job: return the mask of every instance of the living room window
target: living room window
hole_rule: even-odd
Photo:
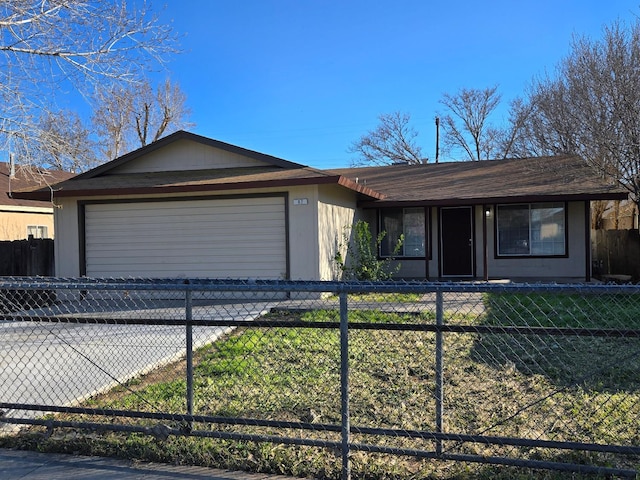
[[[399,257],[412,257],[425,258],[425,209],[422,207],[413,207],[411,208],[394,208],[382,209],[380,212],[380,232],[386,232],[380,247],[380,257],[386,257],[392,256]],[[394,249],[401,235],[404,235],[404,241],[398,253],[394,253]]]
[[[566,205],[562,203],[534,203],[531,204],[497,205],[497,252],[499,256],[566,256]]]

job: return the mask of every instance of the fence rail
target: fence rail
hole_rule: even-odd
[[[470,283],[385,283],[177,279],[42,279],[6,278],[0,284],[4,315],[0,315],[0,413],[6,441],[17,441],[26,433],[46,427],[45,441],[70,441],[55,431],[102,432],[102,441],[131,445],[133,434],[151,435],[164,441],[165,456],[180,446],[172,439],[187,438],[214,441],[193,461],[330,478],[403,474],[428,477],[446,464],[448,472],[497,465],[636,478],[640,465],[640,287],[633,285],[554,285]],[[259,450],[263,443],[292,446],[288,452]],[[215,448],[224,448],[229,459],[221,464]],[[21,303],[14,302],[16,292],[21,292]]]

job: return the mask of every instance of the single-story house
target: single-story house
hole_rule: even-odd
[[[29,238],[54,238],[54,208],[50,198],[42,200],[34,200],[14,197],[13,192],[17,190],[39,188],[44,188],[69,178],[74,174],[61,171],[41,169],[24,165],[17,166],[9,162],[0,162],[0,190],[5,194],[0,196],[0,240],[21,240]]]
[[[404,244],[395,259],[402,264],[396,277],[416,279],[504,279],[589,280],[591,276],[590,241],[590,201],[624,199],[627,194],[603,181],[575,156],[320,170],[182,131],[49,188],[25,190],[13,196],[21,199],[56,201],[56,276],[125,277],[194,277],[329,280],[340,277],[334,258],[345,231],[359,219],[365,219],[375,232],[388,232],[379,257],[389,256],[399,235],[404,234]]]

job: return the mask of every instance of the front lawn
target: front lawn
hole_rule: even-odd
[[[638,339],[623,339],[526,335],[518,337],[496,333],[447,333],[444,337],[444,431],[451,433],[634,445],[640,445],[640,352]],[[246,326],[195,353],[195,414],[340,425],[340,359],[339,332],[329,328],[253,328]],[[435,431],[435,333],[415,331],[352,329],[349,338],[351,426]],[[82,434],[76,430],[58,429],[48,437],[35,428],[18,439],[0,439],[5,444],[37,444],[40,449],[126,457],[180,464],[192,464],[331,479],[340,478],[340,454],[332,449],[227,440],[177,437],[161,440],[140,434],[104,433]],[[472,325],[595,326],[638,328],[638,315],[627,315],[635,302],[604,298],[584,312],[581,299],[553,299],[491,294],[485,297],[485,313],[447,312],[445,322]],[[379,455],[356,452],[352,456],[353,478],[379,479],[474,478],[567,478],[563,473]],[[91,400],[90,407],[185,413],[184,364],[176,364]],[[528,458],[640,468],[637,458],[477,443],[446,442],[445,453]],[[193,425],[194,429],[305,437],[339,441],[339,433],[326,431],[278,430],[266,427]],[[433,323],[433,314],[399,314],[371,310],[350,312],[350,322],[385,324]],[[407,438],[354,435],[353,442],[433,451],[434,441]],[[334,309],[307,312],[270,314],[274,320],[336,321],[339,315]],[[132,424],[141,420],[116,419],[118,423]]]

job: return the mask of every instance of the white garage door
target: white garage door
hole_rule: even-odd
[[[86,275],[92,277],[189,277],[283,279],[287,274],[285,206],[284,196],[265,196],[250,198],[233,198],[177,201],[93,204],[85,204],[85,251]]]

